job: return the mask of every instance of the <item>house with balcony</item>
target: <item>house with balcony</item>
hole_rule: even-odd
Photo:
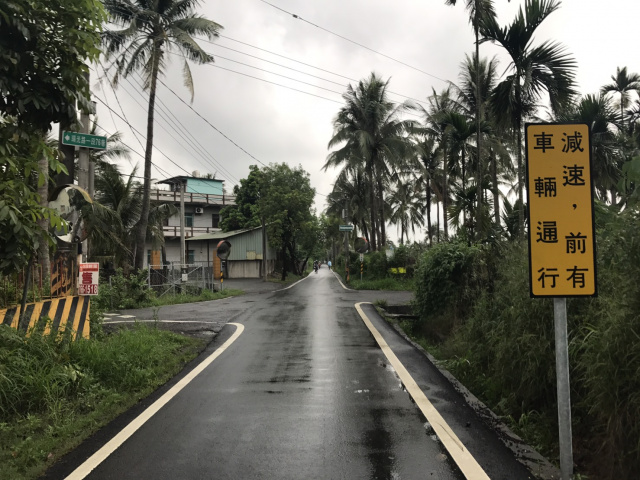
[[[165,242],[164,249],[153,249],[151,245],[147,245],[147,257],[145,261],[145,266],[156,266],[171,263],[179,263],[181,258],[180,253],[181,244],[180,217],[181,190],[184,184],[184,207],[185,239],[204,234],[220,232],[220,210],[225,206],[235,204],[235,196],[224,194],[224,180],[200,177],[196,171],[193,176],[177,176],[157,182],[157,188],[151,189],[151,201],[174,204],[179,212],[165,220],[163,227],[164,238]],[[188,243],[184,258],[187,264],[192,264],[209,261],[200,252],[190,248]]]

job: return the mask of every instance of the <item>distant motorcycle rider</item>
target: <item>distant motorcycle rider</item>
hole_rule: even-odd
[[[316,274],[318,271],[319,265],[317,260],[314,260],[313,267],[313,268]]]

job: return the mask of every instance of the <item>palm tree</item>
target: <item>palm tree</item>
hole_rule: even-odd
[[[442,162],[441,189],[441,197],[443,205],[443,223],[445,240],[448,240],[448,222],[447,213],[449,193],[448,188],[449,179],[448,164],[449,154],[451,141],[449,139],[450,126],[446,119],[450,113],[459,111],[460,107],[458,103],[452,98],[450,86],[439,94],[433,90],[432,95],[428,97],[429,108],[426,109],[420,105],[417,108],[424,120],[423,126],[414,128],[414,133],[425,138],[433,138],[438,145],[439,156]]]
[[[479,109],[483,112],[488,109],[490,94],[494,89],[497,82],[497,71],[498,63],[495,57],[491,59],[481,58],[480,61],[467,55],[462,63],[459,86],[455,86],[458,97],[458,101],[467,116],[472,117]],[[480,128],[480,132],[483,136],[482,144],[483,150],[476,144],[476,177],[481,180],[476,182],[477,191],[476,198],[480,198],[480,203],[476,204],[477,211],[475,216],[479,235],[488,233],[488,225],[484,226],[481,219],[487,209],[482,207],[483,188],[485,183],[483,179],[486,174],[486,166],[490,166],[490,171],[497,174],[497,170],[495,150],[496,145],[495,136],[498,130],[495,124],[490,119],[483,116],[480,122],[476,121],[476,129]],[[495,177],[490,182],[493,187],[492,192],[496,224],[500,224],[499,207],[499,193],[495,189],[497,182]]]
[[[625,107],[626,103],[629,99],[629,95],[631,91],[638,91],[640,88],[640,75],[636,73],[627,73],[627,67],[617,67],[616,74],[611,76],[613,83],[601,87],[601,92],[604,96],[609,93],[615,93],[620,94],[620,113],[621,129],[624,130],[624,125]]]
[[[522,126],[524,118],[533,114],[537,107],[536,103],[544,90],[548,95],[552,110],[556,112],[571,99],[575,92],[573,79],[576,62],[558,42],[546,41],[538,46],[532,46],[533,36],[538,26],[552,13],[559,8],[559,0],[526,0],[511,24],[503,28],[499,26],[495,17],[482,18],[480,29],[485,41],[490,41],[503,47],[511,58],[507,76],[496,87],[492,95],[492,102],[495,115],[505,117],[515,131],[518,178],[518,195],[520,235],[524,232],[523,190],[524,182],[522,155]]]
[[[475,75],[468,78],[474,78],[473,84],[474,88],[475,117],[476,125],[475,131],[478,162],[478,171],[477,194],[478,202],[477,206],[478,212],[481,210],[480,206],[482,201],[481,197],[483,172],[481,140],[481,131],[480,124],[484,117],[483,99],[487,98],[482,89],[482,73],[480,65],[479,45],[480,43],[480,24],[484,19],[490,17],[494,19],[496,15],[493,4],[493,0],[465,0],[466,4],[466,9],[469,13],[469,21],[473,25],[475,40],[474,71]],[[445,4],[455,6],[458,0],[446,0]]]
[[[563,123],[583,123],[589,125],[591,137],[592,175],[595,188],[598,195],[604,202],[611,193],[611,203],[616,204],[617,186],[621,176],[621,165],[624,159],[624,154],[621,147],[623,143],[616,134],[616,126],[618,122],[618,117],[608,96],[600,95],[589,94],[581,98],[579,102],[557,115],[553,120]]]
[[[140,183],[135,180],[137,168],[133,170],[126,180],[122,176],[115,165],[103,161],[98,163],[96,175],[96,190],[95,201],[90,205],[86,205],[81,212],[82,218],[92,244],[92,256],[97,259],[104,258],[114,259],[114,265],[127,269],[131,263],[131,258],[136,241],[136,228],[139,223],[142,209],[142,198],[140,194]],[[150,208],[148,227],[146,238],[156,245],[164,245],[164,236],[162,230],[163,220],[176,213],[176,207],[170,204],[157,203]]]
[[[395,184],[395,188],[389,197],[391,215],[389,217],[390,222],[397,225],[400,231],[400,244],[404,244],[405,233],[408,241],[408,235],[409,229],[415,235],[415,227],[424,225],[424,218],[422,202],[418,195],[418,191],[414,183],[408,178],[398,178]]]
[[[410,147],[410,142],[405,134],[410,128],[413,122],[399,119],[400,111],[407,108],[407,104],[397,105],[387,99],[388,80],[383,82],[374,72],[366,80],[362,80],[354,87],[350,84],[343,96],[346,104],[339,111],[334,121],[334,133],[328,145],[329,149],[341,145],[339,149],[332,151],[327,158],[324,169],[334,166],[362,164],[368,175],[369,187],[371,242],[372,250],[383,248],[386,243],[384,201],[384,190],[385,177],[389,176],[390,167],[400,158],[404,158]]]
[[[438,168],[439,162],[437,146],[434,137],[424,137],[416,141],[415,149],[416,155],[412,158],[414,162],[412,170],[414,171],[416,187],[420,190],[425,192],[425,207],[427,223],[427,232],[429,245],[432,245],[433,237],[431,215],[431,205],[432,197],[441,197],[437,182],[438,176]]]
[[[150,189],[155,101],[158,76],[164,74],[166,66],[166,53],[173,48],[177,49],[184,59],[183,74],[185,84],[193,97],[193,81],[187,59],[201,64],[213,62],[213,57],[202,49],[195,40],[193,36],[200,34],[206,35],[210,40],[216,38],[222,26],[212,21],[195,14],[195,8],[199,4],[198,0],[104,0],[104,6],[110,16],[110,21],[123,29],[117,30],[106,30],[102,33],[108,59],[115,56],[114,64],[116,71],[114,81],[117,85],[118,75],[126,76],[142,69],[146,87],[149,91],[142,208],[136,236],[134,259],[136,269],[141,269],[144,261],[144,250],[150,206]]]

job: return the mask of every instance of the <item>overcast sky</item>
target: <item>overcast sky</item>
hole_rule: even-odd
[[[170,64],[163,80],[167,86],[159,85],[153,160],[152,178],[160,180],[169,176],[213,173],[224,181],[228,192],[249,174],[249,165],[287,162],[292,167],[300,165],[310,174],[312,188],[316,189],[316,208],[320,214],[337,175],[336,170],[323,171],[333,120],[343,102],[341,96],[349,82],[353,84],[374,72],[390,82],[391,99],[401,102],[407,97],[424,101],[431,91],[446,88],[446,81],[457,82],[464,55],[473,53],[473,34],[463,0],[454,7],[444,6],[445,0],[269,0],[270,5],[262,0],[205,0],[198,9],[202,15],[224,26],[219,40],[200,44],[217,59],[214,65],[191,65],[195,86],[195,99],[191,105],[189,91],[183,86],[181,58],[169,54]],[[577,81],[580,93],[594,93],[614,75],[617,67],[627,66],[631,72],[640,72],[638,20],[640,13],[639,0],[564,0],[559,8],[537,30],[535,44],[550,39],[560,41],[578,62]],[[122,81],[115,94],[107,84],[95,85],[101,66],[92,72],[93,91],[97,99],[98,124],[110,134],[117,130],[124,134],[124,142],[140,154],[120,163],[122,173],[130,173],[132,164],[139,164],[138,176],[143,174],[143,149],[126,122],[116,115],[123,116],[143,134],[146,130],[146,98],[138,76]],[[500,26],[511,22],[523,1],[495,0]],[[501,74],[509,65],[499,48],[484,43],[481,47],[481,57],[499,56]],[[102,102],[106,103],[116,112],[111,114]]]

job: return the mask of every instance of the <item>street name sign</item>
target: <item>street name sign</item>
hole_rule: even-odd
[[[65,145],[77,146],[94,149],[106,149],[107,143],[107,137],[81,133],[64,131],[62,137],[62,143]]]
[[[591,171],[590,132],[587,124],[541,124],[526,124],[526,158],[529,237],[530,293],[532,297],[558,297],[593,296],[597,294],[596,277],[593,194]]]
[[[354,226],[352,225],[339,225],[339,231],[344,232],[350,232],[354,230]]]

